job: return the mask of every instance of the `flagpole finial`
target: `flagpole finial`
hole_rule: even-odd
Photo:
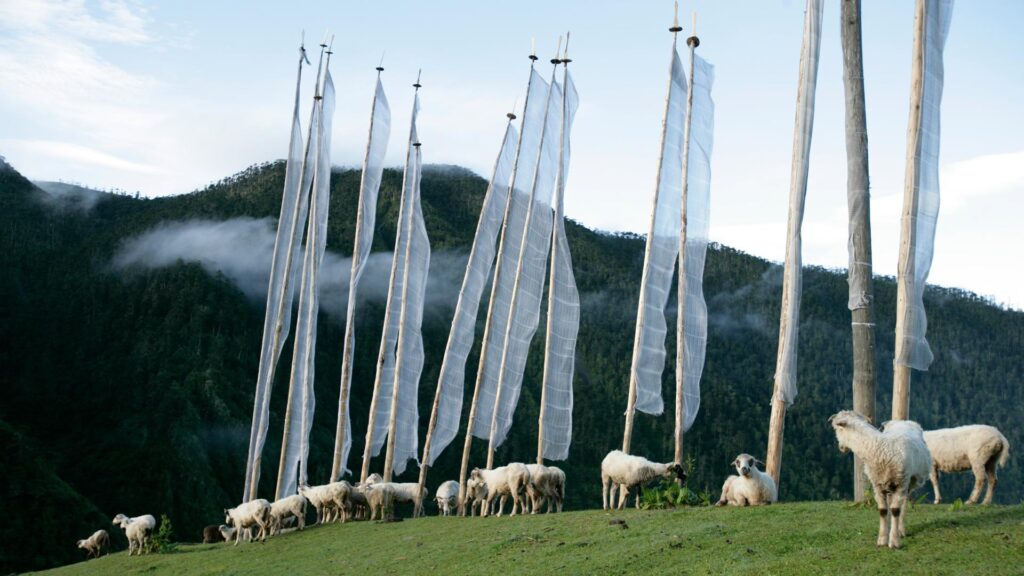
[[[696,27],[697,13],[695,10],[692,14],[692,34],[687,40],[687,44],[693,48],[697,48],[700,44],[700,40],[696,34]]]
[[[550,60],[551,63],[556,65],[561,62],[560,58],[562,46],[562,36],[560,35],[558,39],[556,53],[554,58]]]
[[[679,24],[678,15],[678,1],[676,1],[674,5],[674,17],[673,26],[669,28],[669,31],[675,34],[683,30]]]
[[[417,142],[419,141],[413,143],[414,148],[415,147],[418,148],[421,146],[421,142]]]
[[[382,54],[379,63],[378,67],[375,68],[378,72],[378,76],[381,74],[379,73],[384,71],[383,62],[386,51],[382,51]]]
[[[418,92],[418,89],[422,86],[420,82],[421,78],[421,74],[422,70],[420,69],[418,72],[416,81],[413,85],[416,89]]]
[[[326,53],[329,55],[333,54],[333,46],[334,36],[335,35],[331,34]]]
[[[571,32],[567,31],[566,36],[566,40],[564,49],[562,55],[561,62],[564,66],[573,61],[568,57],[568,49]]]
[[[321,48],[327,48],[327,43],[329,34],[329,30],[325,30],[325,33],[320,44]]]
[[[515,113],[518,103],[518,97],[516,97],[511,111],[508,113],[506,115],[510,122],[516,119],[517,117]]]
[[[539,59],[536,55],[536,50],[535,37],[531,37],[531,52],[528,58],[533,62],[535,62]]]

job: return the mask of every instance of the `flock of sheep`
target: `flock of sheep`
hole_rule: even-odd
[[[852,411],[842,411],[830,417],[841,452],[852,451],[862,460],[881,516],[877,545],[899,548],[905,531],[906,508],[910,493],[931,479],[937,505],[941,500],[937,473],[973,470],[976,483],[967,503],[977,503],[987,479],[987,492],[982,503],[991,504],[996,483],[996,468],[1005,466],[1009,456],[1009,442],[994,426],[972,425],[926,432],[914,421],[889,421],[877,429],[864,416]],[[298,493],[272,502],[259,498],[225,510],[225,524],[207,526],[202,534],[204,543],[222,541],[263,540],[294,524],[296,530],[304,529],[308,504],[316,510],[316,523],[345,522],[353,518],[392,519],[396,503],[413,503],[413,516],[423,516],[426,487],[420,495],[417,483],[387,483],[377,474],[371,474],[365,482],[354,484],[344,481],[313,487],[301,486]],[[537,514],[546,504],[546,512],[562,512],[567,477],[558,467],[533,464],[511,463],[491,470],[475,468],[467,481],[465,505],[469,515],[503,515],[506,501],[512,500],[511,514]],[[604,509],[625,507],[630,491],[635,491],[635,505],[639,507],[641,489],[657,478],[686,479],[686,474],[680,462],[658,463],[614,449],[601,462],[602,500]],[[764,465],[750,454],[740,454],[731,462],[737,473],[725,479],[717,505],[750,506],[771,504],[777,500],[777,489],[772,477],[758,469]],[[129,555],[145,553],[157,524],[152,514],[134,517],[118,514],[112,522],[123,529],[129,542]],[[451,515],[459,506],[459,483],[450,479],[439,486],[434,497],[441,515]],[[104,529],[77,543],[92,558],[109,548],[110,538]]]

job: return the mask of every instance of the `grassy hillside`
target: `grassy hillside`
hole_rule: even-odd
[[[186,540],[240,499],[265,303],[227,276],[192,257],[153,267],[117,268],[111,262],[127,242],[167,223],[275,218],[279,212],[283,164],[256,166],[192,194],[154,199],[87,192],[73,186],[46,193],[6,166],[0,165],[0,432],[0,452],[8,455],[0,480],[8,520],[0,524],[0,571],[39,569],[74,560],[79,552],[70,546],[117,513],[168,515]],[[764,454],[777,337],[782,268],[720,245],[709,250],[705,279],[710,331],[700,414],[685,439],[685,451],[693,460],[692,488],[716,492],[736,453]],[[599,504],[598,464],[608,450],[620,446],[644,239],[594,231],[570,222],[568,235],[583,308],[577,352],[572,450],[562,466],[571,485],[566,506],[578,510]],[[984,421],[1002,428],[1017,452],[1024,443],[1024,313],[1006,310],[957,289],[930,288],[926,294],[930,340],[937,359],[928,373],[916,374],[911,389],[911,415],[928,428]],[[801,393],[787,416],[780,497],[787,501],[849,498],[851,458],[838,453],[827,416],[851,405],[851,351],[845,275],[809,266],[804,272],[798,385]],[[424,213],[437,265],[467,251],[487,182],[463,169],[431,169],[422,178]],[[341,320],[326,313],[320,317],[316,364],[316,407],[308,465],[312,482],[328,478],[335,428],[343,328]],[[361,455],[383,310],[372,302],[359,310],[351,409],[355,444],[348,466],[354,467]],[[543,338],[534,341],[513,428],[495,461],[534,459]],[[351,252],[359,173],[352,170],[333,173],[327,250],[339,255]],[[890,278],[876,281],[878,414],[889,414],[895,286]],[[451,304],[430,307],[423,324],[426,361],[419,391],[422,439],[450,324]],[[276,474],[291,348],[288,341],[275,384],[261,493],[269,497]],[[639,415],[632,448],[657,460],[672,455],[671,417]],[[373,251],[388,252],[394,240],[401,172],[384,172]],[[1024,496],[1024,459],[1014,456],[1001,474],[997,502],[1018,504]],[[461,435],[429,471],[429,487],[458,476]],[[948,500],[967,495],[968,476],[944,476],[944,491]],[[669,367],[662,378],[667,407],[674,401],[674,371]],[[475,441],[472,465],[483,464],[484,443]],[[479,349],[472,350],[467,373],[474,374]],[[61,516],[77,521],[43,524],[40,519]],[[669,362],[674,358],[674,330],[669,330]],[[414,481],[417,470],[411,465],[401,481]],[[453,303],[457,287],[439,292]]]
[[[309,528],[301,533],[284,534],[265,543],[181,546],[172,554],[130,558],[121,553],[44,573],[55,576],[152,574],[173,575],[382,574],[738,574],[920,574],[925,575],[1020,574],[1024,555],[1024,506],[964,508],[954,511],[952,506],[918,505],[908,512],[908,536],[901,550],[875,549],[878,522],[875,510],[834,502],[784,504],[759,508],[694,508],[675,511],[576,512],[522,518],[426,518],[386,524],[363,522]],[[608,522],[612,519],[625,519],[627,528]]]

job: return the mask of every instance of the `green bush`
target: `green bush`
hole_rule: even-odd
[[[150,541],[147,552],[154,553],[170,553],[178,546],[173,541],[173,527],[170,519],[166,514],[162,514],[159,528]]]

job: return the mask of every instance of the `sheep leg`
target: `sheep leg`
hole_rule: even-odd
[[[900,548],[904,522],[902,506],[906,501],[906,492],[901,490],[889,496],[889,511],[892,517],[889,533],[889,539],[888,544],[891,549]]]
[[[988,485],[986,495],[983,501],[983,504],[988,505],[992,503],[993,496],[997,481],[996,471],[996,467],[998,456],[994,456],[986,463],[985,468],[986,474],[988,481]]]
[[[609,510],[609,489],[610,479],[602,474],[602,496],[603,510]]]
[[[875,546],[882,547],[888,545],[889,533],[889,508],[886,497],[882,490],[882,486],[875,484],[873,490],[880,518],[879,531]]]
[[[930,479],[933,488],[934,494],[934,504],[941,504],[941,495],[939,486],[938,475],[938,465],[933,465],[931,470]]]
[[[966,504],[975,504],[980,496],[985,482],[985,471],[984,466],[976,466],[972,464],[972,468],[975,478],[975,484],[970,496]]]
[[[618,489],[619,493],[617,509],[622,511],[625,507],[625,504],[628,498],[628,486],[620,484]]]

